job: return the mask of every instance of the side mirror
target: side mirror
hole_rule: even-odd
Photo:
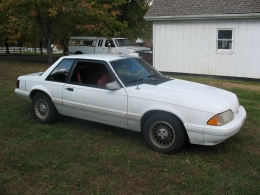
[[[140,58],[140,57],[138,53],[129,53],[131,54],[127,54],[138,58]]]
[[[119,84],[118,85],[117,81],[113,81],[115,82],[110,83],[109,82],[106,86],[107,89],[112,90],[116,90],[121,88]]]

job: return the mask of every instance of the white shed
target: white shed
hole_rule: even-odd
[[[196,0],[154,0],[152,5],[144,17],[147,21],[153,21],[153,59],[154,65],[159,71],[179,73],[199,74],[225,76],[252,78],[260,79],[260,0]]]

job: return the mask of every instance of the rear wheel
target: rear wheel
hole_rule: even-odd
[[[75,54],[84,54],[80,51],[76,51]]]
[[[145,121],[143,132],[144,138],[149,147],[158,152],[168,154],[176,152],[181,149],[185,142],[186,137],[185,134],[185,130],[180,120],[176,117],[171,115],[163,114],[153,115]]]
[[[54,122],[58,119],[59,115],[58,110],[57,112],[56,108],[51,100],[47,95],[42,93],[38,93],[33,97],[32,104],[32,108],[33,114],[35,118],[38,122],[46,124]]]

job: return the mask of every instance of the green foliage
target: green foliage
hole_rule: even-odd
[[[122,4],[119,6],[121,15],[118,15],[118,20],[122,22],[126,22],[128,27],[128,28],[124,30],[123,35],[131,39],[143,38],[144,39],[151,39],[152,37],[152,22],[146,22],[143,17],[148,10],[150,6],[151,1],[143,0],[129,0],[131,1],[126,1],[126,3]]]
[[[129,38],[151,38],[151,34],[152,24],[144,21],[143,17],[149,7],[150,0],[98,0],[94,1],[90,0],[76,0],[72,1],[68,0],[61,1],[51,0],[4,0],[0,2],[0,28],[7,30],[6,35],[9,39],[10,42],[30,42],[44,40],[45,46],[50,48],[50,43],[60,43],[65,46],[70,36],[75,35],[102,36],[114,37],[121,36],[125,36]]]
[[[127,22],[122,22],[117,20],[117,17],[120,13],[118,6],[126,1],[120,0],[106,1],[74,0],[75,1],[67,0],[62,1],[53,0],[3,0],[0,4],[0,8],[8,19],[5,23],[8,30],[8,36],[11,41],[19,40],[23,35],[40,34],[42,39],[44,42],[49,55],[49,64],[52,60],[51,49],[51,44],[55,42],[60,42],[66,46],[66,42],[60,40],[67,40],[71,35],[82,34],[93,35],[97,36],[101,35],[106,36],[119,36],[123,30],[127,27]]]

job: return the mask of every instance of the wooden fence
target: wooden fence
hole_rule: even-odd
[[[23,48],[21,47],[9,47],[9,54],[23,54]],[[7,52],[6,47],[0,47],[0,54],[6,54]]]

